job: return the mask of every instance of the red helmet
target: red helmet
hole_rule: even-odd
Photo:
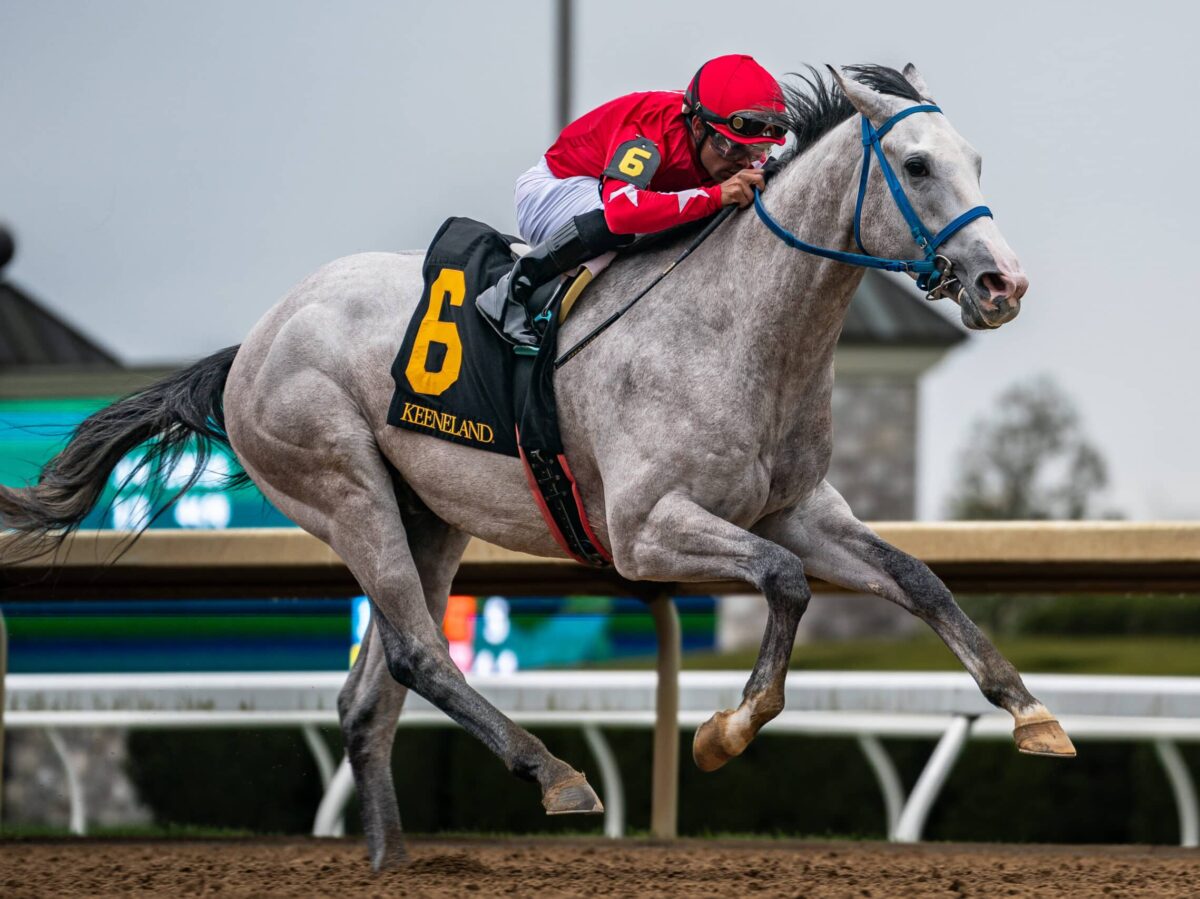
[[[740,144],[784,143],[786,129],[774,114],[785,110],[781,91],[775,79],[749,55],[733,54],[715,58],[703,64],[690,83],[684,98],[684,113],[696,115],[710,127],[731,140]]]

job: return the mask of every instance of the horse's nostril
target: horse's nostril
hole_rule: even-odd
[[[1022,273],[1005,274],[995,271],[989,271],[979,275],[976,281],[980,294],[985,298],[984,302],[999,302],[1007,300],[1010,305],[1018,303],[1024,294],[1028,286],[1028,281]]]
[[[1007,296],[1009,292],[1009,285],[1006,281],[999,273],[993,272],[987,272],[979,277],[980,285],[987,291],[989,299],[1000,297]]]

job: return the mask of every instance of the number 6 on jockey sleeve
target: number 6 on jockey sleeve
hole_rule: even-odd
[[[623,173],[631,177],[637,177],[643,173],[645,160],[651,158],[653,154],[649,151],[638,147],[631,147],[626,152],[618,168]]]
[[[653,142],[643,137],[638,137],[621,143],[615,150],[608,166],[603,172],[603,176],[632,184],[639,189],[645,189],[651,181],[661,162],[661,155]]]
[[[451,268],[443,268],[431,286],[428,308],[420,324],[405,372],[408,381],[413,390],[420,394],[437,396],[449,389],[459,378],[462,362],[462,344],[454,321],[441,321],[440,316],[446,297],[452,306],[462,306],[466,292],[464,272]],[[431,343],[443,344],[446,348],[440,371],[428,371],[427,362]]]

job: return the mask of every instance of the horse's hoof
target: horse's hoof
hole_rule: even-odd
[[[543,796],[542,803],[548,815],[571,814],[603,814],[604,806],[582,773],[576,773],[552,785]]]
[[[732,737],[730,733],[730,719],[737,713],[727,710],[717,712],[696,731],[693,742],[693,759],[698,768],[705,772],[711,772],[720,768],[731,759],[741,754],[748,743]]]
[[[1014,737],[1019,751],[1026,754],[1055,757],[1076,757],[1076,751],[1072,742],[1057,720],[1053,718],[1049,718],[1017,725],[1014,730]]]

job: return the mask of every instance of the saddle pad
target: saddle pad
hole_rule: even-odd
[[[495,283],[515,262],[508,238],[489,226],[468,218],[452,217],[443,224],[430,245],[423,268],[424,290],[391,370],[396,387],[388,413],[388,424],[509,456],[518,456],[513,389],[514,354],[509,346],[497,338],[475,308],[474,300],[478,293]]]

